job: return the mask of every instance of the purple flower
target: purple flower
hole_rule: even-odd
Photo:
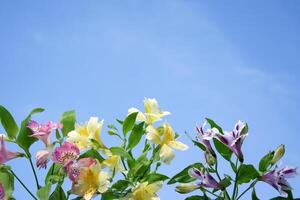
[[[51,121],[50,121],[46,124],[40,124],[37,122],[31,119],[27,126],[33,133],[31,136],[43,141],[46,146],[49,146],[50,144],[50,135],[52,130],[60,129],[64,126],[63,125],[59,123],[55,123]]]
[[[5,200],[5,193],[3,185],[0,183],[0,200]]]
[[[224,132],[224,134],[220,134],[220,133],[216,135],[220,141],[228,147],[238,158],[242,163],[244,159],[242,151],[241,152],[241,147],[245,138],[248,134],[248,127],[246,123],[241,121],[238,121],[235,126],[233,131],[229,132]]]
[[[4,164],[8,161],[13,159],[19,156],[21,154],[17,152],[12,152],[6,149],[5,142],[4,143],[4,138],[2,135],[0,138],[0,164]]]
[[[216,128],[204,130],[205,126],[206,126],[207,122],[203,122],[205,123],[200,127],[196,127],[196,129],[198,133],[196,139],[200,142],[205,145],[206,149],[215,157],[216,155],[210,143],[210,140],[215,137],[216,134],[220,132],[216,129]]]
[[[36,160],[37,158],[36,164],[37,168],[46,168],[51,156],[53,151],[53,146],[50,146],[45,149],[38,151],[36,155]]]
[[[199,185],[204,187],[218,189],[222,190],[224,188],[206,171],[201,171],[196,168],[190,168],[188,172],[190,176],[197,179],[201,181],[199,184]]]
[[[291,178],[296,176],[297,175],[296,168],[286,167],[282,168],[281,170],[277,170],[277,166],[275,169],[269,172],[268,172],[260,177],[259,180],[263,181],[269,184],[279,191],[280,195],[281,194],[287,195],[287,191],[291,190],[292,189],[288,182],[287,182],[286,178]]]
[[[77,146],[73,144],[68,142],[64,142],[62,146],[60,147],[55,148],[54,152],[52,156],[52,158],[53,162],[57,163],[65,167],[71,162],[75,160],[79,157],[80,151]]]

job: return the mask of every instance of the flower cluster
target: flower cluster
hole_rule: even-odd
[[[281,145],[276,149],[263,156],[259,163],[258,168],[251,164],[246,164],[242,148],[245,139],[248,135],[248,124],[239,120],[230,131],[225,131],[212,120],[207,118],[203,126],[197,126],[195,138],[188,135],[194,145],[203,151],[205,161],[192,164],[171,178],[159,172],[161,165],[169,166],[174,158],[176,150],[185,151],[189,147],[180,141],[179,135],[164,118],[172,113],[161,110],[156,99],[145,98],[143,111],[136,108],[130,108],[126,114],[124,120],[117,119],[117,124],[109,124],[104,128],[104,121],[94,116],[90,117],[85,123],[77,123],[75,110],[63,113],[59,122],[50,121],[46,123],[41,123],[32,119],[35,114],[43,112],[43,108],[36,108],[24,119],[19,127],[10,113],[4,107],[0,105],[0,121],[6,134],[0,134],[0,200],[13,199],[14,183],[18,181],[34,200],[66,200],[70,198],[89,200],[97,196],[104,200],[160,200],[158,193],[164,182],[169,179],[168,184],[180,183],[176,186],[176,192],[185,194],[196,191],[201,192],[203,196],[197,195],[186,199],[214,199],[239,200],[247,191],[252,190],[252,198],[257,199],[255,188],[257,182],[264,182],[270,185],[288,199],[293,199],[292,188],[287,180],[297,174],[296,168],[288,167],[279,168],[278,163],[285,153],[285,146]],[[37,193],[32,192],[18,176],[8,162],[17,158],[28,159],[36,185]],[[218,165],[221,157],[228,162],[228,167],[234,172],[228,173],[220,173]],[[34,166],[31,146],[39,140],[42,147],[35,154],[36,165]],[[106,137],[114,137],[119,143],[113,146],[102,139]],[[9,151],[6,142],[19,146],[20,152]],[[45,179],[42,183],[37,173],[44,173],[47,169]],[[250,184],[242,193],[240,187],[244,184]],[[235,174],[232,178],[229,174]],[[71,184],[63,184],[67,181]]]
[[[180,193],[189,193],[199,189],[203,192],[203,197],[208,198],[207,194],[217,198],[228,199],[239,199],[249,190],[253,188],[252,197],[254,199],[258,199],[256,195],[255,188],[257,182],[262,181],[269,184],[277,190],[278,190],[280,194],[290,199],[292,198],[292,189],[286,179],[296,176],[296,168],[289,167],[285,167],[279,170],[276,164],[282,157],[284,155],[285,151],[284,145],[280,145],[276,150],[269,153],[263,157],[259,163],[259,169],[256,169],[254,165],[244,163],[244,156],[242,150],[242,145],[248,133],[248,127],[247,123],[240,121],[236,123],[232,131],[223,131],[221,127],[212,120],[207,118],[204,124],[200,127],[196,126],[197,135],[195,140],[191,138],[193,143],[203,151],[204,151],[205,164],[199,163],[192,164],[176,175],[169,181],[169,185],[177,182],[181,183],[176,187],[176,191]],[[225,173],[223,179],[220,175],[218,167],[218,153],[227,161],[235,174],[235,179]],[[251,182],[247,189],[243,192],[239,194],[239,185],[248,183]],[[228,188],[231,184],[233,183],[232,195],[229,195]],[[205,129],[206,124],[209,124],[211,128]],[[191,183],[196,180],[200,180],[197,184]],[[232,153],[236,158],[235,162]],[[215,148],[213,148],[212,142],[213,143]]]
[[[98,195],[103,199],[142,200],[159,200],[157,193],[163,185],[163,181],[169,178],[165,175],[158,173],[158,169],[164,163],[169,165],[175,156],[174,149],[185,151],[189,147],[178,140],[178,136],[170,125],[162,119],[172,113],[161,110],[156,99],[144,98],[144,113],[136,108],[129,108],[125,120],[117,120],[120,127],[112,124],[107,125],[108,129],[108,137],[115,137],[120,139],[120,145],[110,147],[102,141],[101,133],[105,122],[94,116],[84,123],[77,123],[75,111],[64,112],[59,123],[51,121],[44,124],[31,119],[33,114],[44,111],[39,108],[33,110],[22,123],[21,128],[14,133],[7,132],[7,141],[17,144],[25,153],[13,152],[6,149],[4,136],[1,136],[0,157],[1,168],[8,176],[17,177],[12,168],[7,165],[8,160],[23,156],[32,164],[30,149],[31,145],[40,140],[44,147],[36,153],[36,166],[38,170],[43,168],[48,170],[44,185],[40,184],[36,169],[31,164],[38,191],[36,195],[31,192],[20,179],[18,179],[33,199],[56,199],[57,194],[61,200],[71,195],[88,200]],[[0,181],[0,200],[12,197],[8,182]],[[66,193],[61,185],[66,181],[71,181],[71,187]],[[138,144],[145,144],[141,151],[135,148]],[[5,109],[7,115],[13,120],[9,112]],[[11,125],[17,127],[16,123],[12,120]],[[56,185],[55,190],[51,193],[52,187]],[[53,136],[55,132],[55,140]]]

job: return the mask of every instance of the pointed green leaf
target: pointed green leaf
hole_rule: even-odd
[[[32,115],[43,112],[45,110],[42,108],[36,108],[32,110],[26,118],[22,121],[20,130],[16,141],[19,146],[30,156],[29,149],[32,144],[36,141],[37,141],[37,139],[33,137],[30,137],[30,136],[32,133],[30,129],[26,127],[31,119]]]
[[[76,115],[75,111],[73,110],[65,112],[64,112],[61,117],[61,120],[60,121],[63,125],[62,132],[64,136],[68,136],[66,135],[71,131],[75,129]]]
[[[210,124],[211,128],[215,128],[219,130],[220,133],[223,133],[223,131],[221,127],[215,123],[212,119],[206,118],[205,118],[209,124]]]
[[[125,135],[134,127],[138,113],[139,112],[134,112],[136,113],[132,113],[126,117],[123,123],[123,134]]]
[[[17,134],[19,129],[13,117],[7,109],[1,105],[0,106],[0,121],[2,125],[8,136],[8,138],[13,139],[16,137],[16,133]]]
[[[274,151],[273,151],[271,152],[270,152],[267,154],[260,160],[259,165],[259,169],[262,173],[263,172],[267,171],[267,168],[271,165],[271,161],[273,157],[274,153]]]
[[[189,169],[194,168],[194,167],[200,169],[204,168],[203,164],[199,163],[195,163],[191,165],[190,165],[174,176],[169,180],[168,184],[173,184],[177,182],[182,183],[186,183],[191,182],[195,180],[194,178],[190,177],[188,173]]]
[[[144,134],[144,122],[143,122],[139,124],[134,127],[129,137],[128,146],[127,145],[127,150],[131,150],[133,148],[139,143],[141,139],[143,134]]]
[[[259,174],[253,165],[247,164],[242,164],[239,170],[237,177],[237,182],[238,184],[247,183],[256,178],[260,175]]]
[[[216,150],[220,153],[223,158],[229,161],[231,157],[232,153],[232,151],[225,145],[217,139],[215,138],[213,138],[213,140]]]

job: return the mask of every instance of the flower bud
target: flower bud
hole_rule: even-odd
[[[285,147],[282,143],[275,151],[273,157],[271,161],[272,166],[273,165],[279,161],[283,156],[285,152]]]
[[[195,190],[200,188],[200,186],[198,185],[187,183],[181,183],[183,184],[178,184],[180,185],[176,186],[176,190],[178,193],[182,193],[183,194],[193,192]]]
[[[215,164],[216,160],[216,159],[211,153],[207,152],[205,152],[205,159],[207,164],[211,166],[213,166]]]

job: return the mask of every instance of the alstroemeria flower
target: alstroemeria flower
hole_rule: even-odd
[[[47,164],[49,161],[51,157],[53,150],[53,146],[51,145],[49,146],[45,149],[38,151],[36,155],[36,164],[37,168],[45,168],[46,170]]]
[[[181,142],[177,141],[176,142],[175,135],[172,128],[168,123],[164,123],[162,128],[159,130],[154,127],[151,125],[147,126],[146,131],[147,132],[146,137],[149,140],[153,143],[161,146],[160,151],[160,157],[161,161],[167,164],[169,164],[174,157],[175,156],[172,148],[184,151],[188,149],[188,148],[189,147]]]
[[[224,131],[224,134],[217,134],[217,136],[221,142],[227,146],[238,158],[242,163],[244,159],[242,151],[241,152],[241,147],[245,138],[248,134],[248,127],[246,123],[241,121],[238,121],[235,126],[233,131],[229,132]]]
[[[155,98],[151,99],[149,98],[145,98],[144,103],[145,110],[145,114],[144,114],[139,110],[136,108],[131,108],[128,110],[128,114],[135,113],[133,112],[138,112],[137,120],[140,121],[144,121],[148,123],[148,124],[152,124],[157,121],[161,120],[161,118],[167,115],[169,115],[172,113],[165,111],[161,111],[159,107],[158,103]]]
[[[161,189],[163,183],[162,181],[158,181],[150,184],[147,183],[149,182],[144,182],[139,184],[134,188],[133,188],[131,193],[129,193],[124,197],[120,199],[122,200],[160,200],[156,193]]]
[[[0,200],[5,200],[5,193],[3,185],[0,183]]]
[[[207,122],[204,122],[202,126],[200,127],[196,127],[198,134],[196,138],[198,141],[205,145],[206,149],[214,156],[216,156],[216,155],[210,143],[210,139],[211,140],[215,137],[217,133],[219,133],[218,129],[214,128],[205,130],[205,125],[206,127]]]
[[[91,140],[92,139],[96,141],[101,145],[104,146],[101,140],[100,139],[100,132],[101,132],[104,120],[99,121],[97,117],[91,117],[88,122],[82,125],[76,124],[76,129],[68,133],[68,136],[67,141],[68,141],[75,144],[80,150],[86,149],[93,146]]]
[[[109,175],[105,172],[101,171],[101,167],[99,163],[97,161],[96,164],[93,164],[88,167],[84,167],[80,168],[79,176],[77,178],[75,182],[73,182],[72,188],[71,192],[78,195],[83,197],[85,200],[89,200],[97,193],[104,193],[108,190],[110,183],[109,179],[110,179]]]
[[[287,191],[291,190],[292,189],[288,182],[287,182],[286,178],[291,178],[296,176],[297,175],[296,168],[286,167],[283,168],[279,170],[277,170],[277,166],[275,169],[269,172],[268,172],[260,177],[259,180],[263,181],[269,184],[279,191],[280,195],[281,194],[287,195]]]
[[[76,161],[73,161],[69,163],[66,167],[66,170],[69,178],[72,182],[76,182],[80,174],[80,169],[82,168],[86,168],[91,166],[97,164],[96,160],[93,159],[89,157],[85,158],[82,158]]]
[[[102,162],[103,165],[108,167],[112,169],[113,170],[115,170],[115,172],[120,172],[124,171],[124,170],[121,163],[121,157],[117,155],[112,155],[110,156],[105,160]]]
[[[80,151],[77,146],[69,142],[64,142],[62,146],[58,147],[56,147],[53,153],[52,158],[53,162],[57,163],[63,166],[64,167],[68,165],[71,162],[75,160],[79,157]]]
[[[53,130],[60,129],[64,126],[63,125],[59,123],[55,123],[51,121],[50,121],[46,124],[41,124],[31,119],[27,126],[27,127],[34,133],[30,136],[35,137],[40,140],[43,141],[46,146],[49,146],[51,142],[50,143],[50,139],[51,131]]]
[[[8,161],[18,157],[19,155],[20,157],[20,153],[16,152],[12,152],[6,149],[5,142],[4,143],[4,138],[2,135],[0,138],[0,164],[4,164]]]
[[[203,171],[203,172],[196,168],[190,168],[188,172],[190,176],[197,179],[201,181],[198,185],[209,188],[219,189],[222,190],[223,188],[207,171]]]

